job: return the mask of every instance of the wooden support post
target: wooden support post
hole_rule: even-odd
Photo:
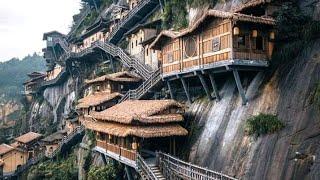
[[[176,141],[174,136],[173,138],[173,154],[175,157],[176,153]]]
[[[243,87],[241,83],[241,81],[239,75],[238,70],[233,69],[233,73],[236,83],[239,93],[241,96],[243,103],[241,104],[245,105],[247,102],[247,101]]]
[[[129,168],[126,164],[125,166],[125,171],[127,175],[128,180],[134,180],[130,167]]]
[[[166,82],[170,93],[171,99],[174,99],[174,96],[172,88],[170,83],[168,79]]]
[[[208,87],[202,74],[201,73],[197,73],[197,77],[198,76],[203,87],[205,91],[205,92],[209,98],[211,100],[212,100],[212,96],[211,95]]]
[[[220,101],[221,98],[220,97],[216,84],[214,77],[212,73],[209,73],[209,76],[213,90],[215,94],[215,96],[218,102],[219,101]]]
[[[180,79],[182,83],[183,87],[187,97],[188,102],[191,103],[192,103],[188,89],[184,78],[182,77],[180,77]]]

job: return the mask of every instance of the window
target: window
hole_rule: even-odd
[[[136,47],[138,45],[138,41],[136,39]]]
[[[263,37],[261,36],[259,36],[255,38],[256,44],[256,50],[263,50]]]
[[[246,46],[245,39],[245,35],[239,35],[237,38],[237,44],[238,48],[245,48]]]
[[[195,56],[197,51],[196,46],[196,42],[195,38],[191,37],[190,37],[186,39],[185,46],[185,56],[187,57],[191,57]]]
[[[134,44],[132,41],[132,46],[131,46],[133,49]]]
[[[140,39],[140,43],[141,43],[143,39],[142,40],[142,36]]]
[[[220,50],[220,37],[217,37],[213,39],[212,42],[212,51],[215,52]]]
[[[47,40],[47,41],[52,42],[53,40],[53,38],[52,37],[48,37]]]
[[[146,54],[148,57],[149,51],[149,49],[146,50]]]
[[[168,57],[168,63],[172,63],[173,61],[173,57],[172,53],[168,53],[167,55]]]

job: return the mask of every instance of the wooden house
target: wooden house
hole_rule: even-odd
[[[89,115],[90,111],[94,110],[95,111],[101,111],[114,105],[117,104],[118,100],[122,97],[122,93],[124,93],[130,89],[136,88],[138,84],[141,80],[140,78],[127,72],[119,72],[117,73],[109,74],[93,79],[84,81],[87,88],[85,93],[85,97],[79,100],[79,104],[77,105],[77,109],[80,110],[80,115]]]
[[[45,152],[45,156],[48,157],[57,149],[59,148],[59,144],[67,134],[67,131],[58,131],[48,136],[41,140],[41,143],[44,148]]]
[[[62,45],[58,42],[61,42],[63,38],[64,40],[66,37],[67,36],[57,31],[52,31],[43,34],[43,40],[46,41],[47,47],[42,50],[44,54],[44,58],[46,59],[48,68],[51,69],[56,64],[56,60],[63,54],[64,54],[66,49],[63,49],[66,47],[60,46]]]
[[[234,12],[239,13],[256,16],[268,17],[273,16],[275,12],[276,12],[283,2],[283,0],[272,1],[270,0],[247,0],[247,1],[236,7],[231,10]]]
[[[139,4],[141,0],[127,0],[128,6],[129,4],[129,9],[131,10]]]
[[[101,18],[85,30],[84,34],[80,35],[83,40],[83,48],[85,49],[91,47],[92,43],[97,42],[95,41],[100,41],[104,42],[106,38],[105,33],[108,31],[109,21],[107,21],[102,18]]]
[[[65,118],[65,125],[64,129],[65,129],[68,135],[74,132],[79,125],[78,114],[76,111],[73,111],[69,113]]]
[[[18,148],[16,148],[6,144],[1,144],[0,147],[0,168],[2,172],[3,175],[14,173],[18,168],[26,163],[28,159],[28,154],[20,149]]]
[[[45,81],[49,81],[54,79],[62,72],[63,68],[63,67],[57,64],[56,64],[52,70],[48,70],[46,74]]]
[[[183,121],[183,108],[180,104],[173,100],[128,100],[114,106],[101,112],[93,112],[91,116],[86,118],[81,122],[87,129],[91,129],[97,133],[97,149],[104,153],[108,156],[135,168],[135,162],[137,153],[142,152],[153,152],[157,150],[161,150],[166,152],[175,153],[176,148],[175,138],[178,137],[187,135],[188,131],[178,124]]]
[[[273,50],[275,34],[273,29],[275,24],[275,20],[271,18],[254,16],[237,13],[226,12],[215,10],[207,10],[192,26],[179,32],[166,30],[161,32],[151,45],[151,48],[161,51],[158,56],[161,65],[162,73],[162,77],[168,82],[173,79],[180,78],[187,94],[186,84],[183,77],[188,77],[198,75],[208,95],[208,89],[202,74],[209,74],[212,83],[212,73],[233,71],[239,91],[243,95],[240,79],[238,74],[238,70],[256,70],[267,67],[271,58]]]
[[[28,74],[29,80],[23,83],[24,87],[24,91],[25,95],[29,95],[37,92],[38,88],[40,87],[42,82],[45,80],[46,76],[47,75],[41,72],[33,72]]]
[[[39,145],[39,141],[42,137],[42,135],[34,132],[29,132],[25,134],[18,137],[13,140],[15,140],[17,145],[16,147],[22,150],[27,153],[28,160],[35,157],[36,156],[41,152],[41,148]]]
[[[152,50],[149,48],[150,42],[152,42],[158,34],[161,27],[161,20],[154,20],[156,21],[148,22],[143,24],[139,24],[126,33],[125,36],[127,36],[128,44],[128,52],[133,56],[134,56],[149,65],[152,66],[157,63],[157,54],[156,50]]]

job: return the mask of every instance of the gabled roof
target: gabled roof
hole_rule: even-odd
[[[111,94],[108,92],[99,92],[91,95],[87,96],[83,98],[78,101],[80,103],[77,105],[77,109],[85,108],[89,108],[90,107],[99,105],[115,99],[117,98],[121,98],[123,96],[119,93],[111,93]]]
[[[46,142],[50,143],[49,142],[59,141],[63,139],[63,137],[68,133],[65,131],[60,131],[56,132],[48,136],[41,140],[41,141]]]
[[[15,149],[14,148],[14,147],[11,146],[6,144],[1,144],[0,147],[0,155],[3,155]]]
[[[124,36],[127,36],[131,34],[135,33],[141,29],[146,29],[144,28],[152,29],[156,29],[160,27],[162,22],[162,20],[160,19],[155,20],[153,21],[140,24],[137,25],[126,33],[125,32]]]
[[[271,18],[253,16],[239,13],[226,12],[224,11],[215,10],[209,9],[211,10],[208,10],[191,26],[178,32],[176,31],[165,30],[161,32],[151,45],[151,48],[156,46],[156,45],[159,41],[161,38],[165,37],[173,39],[181,37],[186,35],[192,32],[198,28],[208,17],[214,17],[226,19],[230,19],[236,21],[250,22],[255,23],[269,25],[274,26],[275,24],[275,20]]]
[[[43,135],[33,132],[29,132],[25,134],[16,138],[15,137],[15,141],[26,144],[30,142],[41,138],[42,136]]]
[[[159,126],[160,125],[144,126],[132,125],[128,125],[116,123],[107,122],[95,121],[91,121],[85,120],[81,123],[88,129],[94,130],[96,131],[105,133],[120,137],[135,136],[143,138],[167,137],[172,136],[184,136],[188,134],[188,131],[184,128],[177,124],[167,124]]]
[[[36,71],[34,72],[26,74],[31,78],[42,76],[47,75],[45,73]]]
[[[182,109],[182,105],[177,102],[173,100],[128,100],[123,102],[105,110],[100,112],[92,112],[92,117],[99,120],[110,121],[127,124],[130,124],[136,121],[143,123],[161,123],[176,122],[183,121],[183,117],[180,112],[161,113],[168,109],[173,107],[178,109]]]
[[[235,8],[232,9],[233,12],[239,12],[249,8],[254,7],[265,4],[266,3],[270,2],[270,0],[249,0],[248,2],[244,3],[243,3]]]
[[[65,37],[67,36],[59,32],[54,30],[55,31],[51,31],[43,34],[43,40],[47,40],[47,37],[50,36],[55,35],[63,37]]]
[[[86,29],[85,33],[80,36],[84,39],[100,31],[106,31],[108,26],[110,23],[111,22],[107,21],[100,17],[99,20],[98,20],[93,24]]]
[[[101,76],[97,78],[89,80],[85,80],[86,85],[87,84],[90,84],[99,82],[103,82],[108,80],[118,82],[137,82],[141,81],[141,78],[130,73],[126,71],[122,71],[124,72],[119,72],[111,74],[106,74],[108,75]]]

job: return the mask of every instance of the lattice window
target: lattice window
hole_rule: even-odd
[[[215,52],[220,50],[220,37],[215,37],[214,39],[213,37],[212,44],[212,51]]]
[[[185,44],[185,56],[188,57],[192,57],[197,55],[197,48],[196,39],[194,37],[190,37],[186,39]]]

